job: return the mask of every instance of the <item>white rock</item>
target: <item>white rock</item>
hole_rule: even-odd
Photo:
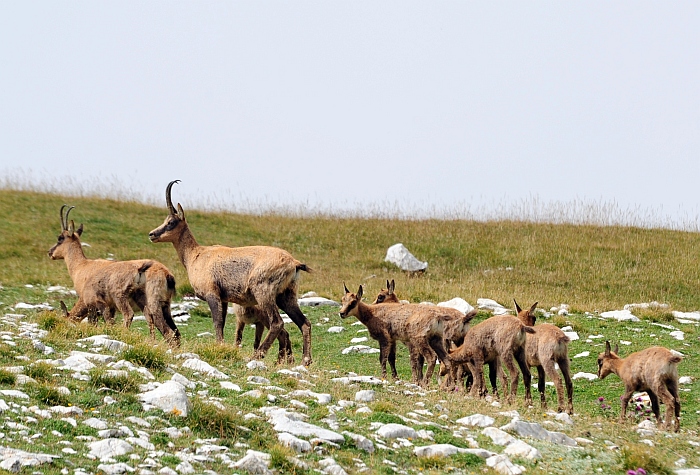
[[[693,382],[693,378],[690,376],[682,376],[684,377],[680,377],[678,381],[680,385],[681,384],[692,384]]]
[[[374,401],[375,397],[375,391],[373,390],[362,390],[355,393],[355,401],[362,402],[366,403]]]
[[[133,452],[133,447],[124,440],[116,438],[109,438],[88,444],[89,451],[89,455],[93,456],[99,459],[111,458]]]
[[[191,358],[182,363],[182,367],[190,369],[198,372],[203,373],[211,377],[218,379],[230,379],[228,375],[227,375],[210,365],[204,361],[197,359]]]
[[[178,373],[174,373],[171,378],[171,380],[176,382],[179,383],[187,388],[192,389],[196,388],[196,384],[184,376]]]
[[[502,475],[519,475],[525,472],[525,468],[519,465],[513,464],[506,455],[495,455],[485,460],[487,465],[487,466],[492,468]]]
[[[509,310],[494,300],[490,299],[482,298],[477,299],[477,307],[481,309],[485,309],[491,311],[495,315],[501,315],[508,314]]]
[[[376,432],[380,437],[388,439],[403,438],[418,438],[418,433],[411,427],[400,424],[390,423],[391,424],[386,424],[379,428]]]
[[[29,395],[21,391],[17,390],[6,389],[4,390],[0,390],[0,394],[9,397],[21,399],[29,399]]]
[[[334,306],[338,307],[341,304],[332,300],[322,297],[314,296],[316,297],[303,297],[298,300],[298,306],[308,306],[312,307],[323,306]]]
[[[118,475],[135,471],[135,469],[125,463],[121,462],[120,463],[108,464],[102,464],[98,465],[98,471],[103,473],[107,475]]]
[[[614,319],[618,321],[629,321],[636,322],[641,321],[628,310],[617,310],[613,311],[603,312],[599,315],[603,318],[608,319]]]
[[[246,367],[250,370],[254,370],[258,369],[263,370],[267,369],[267,368],[264,362],[259,360],[250,360],[246,365]]]
[[[345,440],[343,436],[333,431],[326,429],[298,420],[292,418],[298,416],[283,409],[274,409],[268,412],[268,418],[275,431],[280,432],[286,432],[299,437],[317,437],[321,439],[336,443],[341,443]]]
[[[583,372],[578,372],[571,378],[575,380],[578,379],[586,379],[590,381],[597,379],[597,375],[591,373]]]
[[[330,333],[339,333],[343,331],[344,331],[344,327],[340,326],[333,326],[329,328],[328,328],[327,332]]]
[[[562,412],[555,415],[555,420],[556,420],[563,423],[567,425],[574,425],[574,422],[570,415],[566,413]]]
[[[691,320],[700,322],[700,312],[687,312],[673,311],[671,312],[674,317],[679,320],[683,319],[684,320]]]
[[[480,457],[486,459],[495,455],[495,453],[484,449],[468,449],[457,447],[451,444],[432,444],[434,445],[423,446],[414,448],[414,455],[421,457],[441,457],[450,456],[459,453],[469,453]]]
[[[549,431],[543,428],[540,424],[534,423],[530,423],[518,420],[501,427],[502,430],[515,432],[522,436],[530,437],[541,440],[545,440],[560,445],[575,446],[578,444],[575,440],[560,432]]]
[[[253,454],[249,453],[241,459],[233,464],[232,468],[238,470],[242,470],[255,475],[271,475],[274,473],[267,468],[267,462],[263,460],[257,456]]]
[[[305,452],[310,452],[312,449],[311,444],[307,441],[298,438],[291,434],[282,432],[278,434],[278,439],[280,443],[284,446],[288,447],[300,453]]]
[[[678,330],[670,332],[670,336],[671,336],[677,340],[681,341],[684,340],[684,332],[680,330]]]
[[[535,448],[521,440],[516,440],[512,443],[507,445],[503,453],[509,456],[520,457],[525,458],[529,460],[533,460],[541,458],[540,452]]]
[[[577,332],[573,331],[569,332],[563,332],[571,341],[575,341],[580,339],[580,338]]]
[[[401,243],[398,243],[388,248],[385,260],[386,261],[394,264],[403,270],[412,272],[423,271],[427,269],[428,263],[420,261]]]
[[[470,416],[469,416],[456,420],[456,423],[469,426],[476,427],[487,427],[492,425],[496,421],[492,418],[481,414],[475,414]]]
[[[241,390],[240,386],[234,383],[227,381],[220,381],[219,385],[220,384],[221,388],[231,390],[238,392],[242,391]]]
[[[249,376],[248,375],[247,380],[248,383],[261,385],[262,384],[270,384],[270,380],[261,376]]]
[[[326,405],[330,403],[332,399],[331,395],[327,393],[318,393],[308,390],[296,390],[289,393],[288,394],[289,397],[300,397],[315,398],[320,405]]]
[[[382,385],[387,382],[373,376],[349,376],[347,377],[334,378],[330,381],[344,384],[359,383],[366,383],[374,385]]]
[[[66,369],[79,372],[85,372],[95,367],[95,364],[94,364],[82,355],[73,355],[63,360],[64,365],[59,368],[62,369]]]
[[[590,352],[589,351],[585,351],[580,353],[579,353],[573,356],[574,360],[576,358],[586,357],[590,356]]]
[[[108,425],[104,420],[96,418],[90,418],[83,421],[83,424],[88,426],[89,427],[99,430],[104,430],[108,428]]]
[[[182,417],[186,417],[191,408],[191,404],[186,394],[185,387],[181,384],[174,381],[170,380],[155,389],[138,395],[139,400],[145,403],[156,407],[167,413],[176,413]]]
[[[357,338],[352,338],[349,342],[353,344],[362,343],[369,340],[368,339],[367,337],[355,337]]]
[[[467,313],[472,311],[475,308],[463,299],[459,297],[456,297],[452,299],[444,302],[438,303],[437,306],[451,308],[458,310],[466,315]]]
[[[251,390],[240,394],[241,397],[246,397],[257,398],[255,399],[262,397],[263,395],[262,391],[255,389],[256,390]]]
[[[373,453],[375,449],[373,442],[369,439],[359,434],[352,433],[348,431],[344,431],[342,434],[350,438],[354,443],[356,447],[369,453]]]
[[[341,353],[345,355],[353,353],[366,354],[373,354],[381,352],[378,348],[373,348],[366,345],[354,345],[349,347],[342,350]]]

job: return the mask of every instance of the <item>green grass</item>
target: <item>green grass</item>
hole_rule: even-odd
[[[596,358],[606,340],[632,342],[620,347],[622,356],[657,344],[685,353],[679,372],[695,379],[681,394],[681,433],[653,437],[654,447],[639,444],[642,438],[634,431],[638,418],[619,425],[621,381],[613,375],[602,381],[574,381],[575,426],[561,429],[571,436],[589,438],[594,444],[575,450],[527,440],[544,454],[538,463],[516,460],[532,473],[623,473],[629,468],[643,467],[650,473],[668,473],[676,459],[685,457],[687,467],[700,466],[700,456],[688,440],[698,441],[700,430],[700,341],[697,326],[677,323],[668,310],[634,310],[643,321],[618,323],[583,313],[622,308],[623,304],[655,300],[670,304],[673,310],[700,310],[700,269],[695,258],[700,238],[696,233],[634,228],[534,224],[514,222],[416,221],[366,219],[306,218],[202,213],[186,209],[191,228],[201,244],[268,244],[283,247],[315,270],[301,277],[299,293],[309,290],[339,300],[344,280],[352,288],[365,283],[368,300],[391,278],[397,279],[397,295],[411,301],[442,301],[459,295],[474,305],[478,297],[490,297],[510,306],[513,296],[524,306],[538,300],[542,309],[566,303],[573,309],[569,316],[538,317],[538,322],[572,326],[582,339],[570,342],[570,357],[588,350],[591,356],[571,359],[572,372],[596,373]],[[289,463],[290,452],[279,445],[275,434],[265,419],[245,418],[246,414],[261,416],[258,408],[272,404],[265,398],[250,399],[186,370],[158,337],[156,344],[149,340],[146,322],[135,322],[129,331],[120,326],[71,324],[57,312],[21,311],[49,333],[43,341],[57,351],[51,358],[66,358],[78,339],[103,333],[133,346],[114,356],[151,369],[159,382],[171,378],[170,369],[208,384],[189,391],[194,408],[186,418],[144,410],[134,393],[141,377],[130,373],[128,380],[102,380],[106,365],[93,370],[91,381],[75,380],[69,372],[16,359],[25,355],[34,360],[43,358],[26,339],[16,339],[17,347],[0,343],[0,384],[9,389],[17,377],[3,368],[21,366],[39,382],[20,388],[32,397],[27,406],[74,405],[86,411],[75,428],[57,417],[40,423],[69,436],[96,434],[80,422],[91,415],[120,423],[128,416],[155,416],[150,441],[168,454],[195,449],[195,440],[213,438],[231,448],[231,459],[238,460],[246,450],[234,448],[237,442],[268,452],[278,473],[305,473]],[[232,346],[235,323],[231,315],[225,332],[227,344],[216,344],[212,336],[196,337],[198,333],[213,332],[209,309],[201,302],[187,324],[178,325],[182,334],[182,352],[193,352],[226,374],[245,391],[258,387],[246,381],[250,374],[262,374],[283,390],[307,389],[332,395],[334,404],[343,399],[352,401],[363,385],[345,386],[330,381],[350,372],[379,376],[378,355],[340,355],[362,328],[338,317],[337,308],[303,308],[312,323],[313,363],[302,381],[277,373],[275,344],[265,360],[268,370],[247,371],[245,364],[252,354],[253,328],[247,327],[241,349]],[[50,261],[46,255],[60,229],[58,211],[65,198],[40,194],[0,191],[0,311],[7,314],[16,302],[47,302],[57,308],[59,299],[71,307],[76,297],[45,292],[48,285],[72,286],[64,263]],[[192,289],[171,245],[148,243],[147,233],[162,222],[166,210],[133,203],[81,198],[68,200],[77,207],[71,216],[85,225],[84,240],[93,246],[84,250],[90,258],[112,255],[120,259],[152,257],[162,261],[177,275],[178,300]],[[424,420],[450,425],[437,417],[446,413],[450,421],[478,412],[496,417],[498,427],[510,421],[497,412],[517,408],[523,420],[555,424],[540,406],[533,387],[534,407],[524,407],[522,385],[515,404],[494,408],[487,402],[466,397],[463,392],[441,393],[435,383],[423,395],[391,381],[377,390],[370,415],[355,414],[356,406],[335,413],[341,429],[369,436],[372,422],[404,422],[399,416],[420,408],[434,413]],[[347,441],[338,448],[300,456],[314,471],[320,458],[332,456],[350,473],[359,459],[374,473],[395,473],[383,460],[388,458],[410,473],[491,473],[480,459],[460,454],[446,459],[418,460],[407,447],[366,454]],[[400,241],[431,266],[425,275],[408,277],[382,261],[388,246]],[[57,454],[58,438],[48,434],[32,442],[10,434],[2,445]],[[308,421],[323,427],[331,411],[311,398],[298,398],[307,405]],[[98,463],[64,455],[64,459],[40,470],[53,475],[74,462],[96,473]],[[469,447],[465,439],[455,436],[452,429],[433,429],[435,442]],[[400,344],[397,350],[397,368],[403,381],[411,379],[407,350]],[[190,428],[192,432],[174,440],[158,430],[171,425]],[[288,326],[297,363],[301,357],[301,334],[293,324]],[[478,429],[468,432],[484,448],[500,452]],[[216,459],[196,469],[227,473],[228,467]],[[685,341],[674,340],[667,329],[653,324],[672,325],[685,331]],[[554,388],[545,390],[550,409],[557,407]],[[602,411],[597,398],[603,397],[612,408]],[[327,333],[328,326],[344,326],[342,333]],[[227,409],[221,410],[206,401],[212,397]],[[287,408],[287,400],[281,397],[273,404]],[[608,450],[605,440],[616,444],[620,451]],[[71,395],[60,394],[59,386],[69,387]],[[104,404],[106,394],[117,401],[111,405]],[[601,334],[606,338],[587,341],[588,336]],[[74,448],[81,454],[84,446],[75,441]],[[480,312],[475,323],[489,316]],[[174,457],[165,464],[176,465]]]

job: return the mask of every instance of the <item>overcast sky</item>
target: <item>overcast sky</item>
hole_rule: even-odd
[[[476,207],[501,208],[520,203],[583,202],[612,203],[644,213],[650,208],[682,220],[697,217],[700,200],[700,2],[231,2],[57,2],[0,2],[0,176],[60,186],[69,175],[99,189],[114,182],[160,201],[169,180],[182,179],[172,194],[176,201],[239,208],[251,203],[343,209],[389,205],[417,211]]]

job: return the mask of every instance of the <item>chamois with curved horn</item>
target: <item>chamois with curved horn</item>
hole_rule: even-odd
[[[149,326],[150,336],[154,338],[154,327],[158,329],[168,343],[175,348],[180,344],[180,333],[172,318],[170,311],[170,303],[175,291],[175,278],[164,265],[154,260],[113,261],[101,259],[88,259],[84,254],[80,240],[83,230],[82,223],[76,230],[73,220],[68,220],[69,213],[74,207],[69,207],[64,216],[65,204],[60,208],[61,230],[57,242],[47,253],[52,260],[64,259],[79,299],[69,313],[63,302],[61,304],[64,314],[72,320],[79,321],[86,317],[91,321],[96,320],[97,312],[101,313],[107,323],[114,323],[115,310],[119,310],[124,315],[124,326],[130,327],[136,309],[143,311]]]
[[[310,365],[312,361],[311,350],[311,324],[299,308],[297,300],[297,288],[300,271],[311,272],[309,268],[286,251],[276,247],[264,246],[231,247],[223,246],[200,246],[188,226],[182,206],[178,202],[177,209],[172,205],[171,194],[172,186],[180,180],[168,183],[166,190],[166,202],[169,212],[163,224],[149,233],[151,242],[171,242],[187,272],[189,280],[198,298],[207,302],[211,310],[217,341],[222,342],[229,302],[245,307],[257,307],[267,318],[269,331],[254,354],[254,358],[262,359],[282,330],[284,324],[277,307],[282,309],[301,330],[303,337],[303,365]],[[290,361],[294,358],[286,351],[283,359]]]

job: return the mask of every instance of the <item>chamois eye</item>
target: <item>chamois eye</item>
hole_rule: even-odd
[[[377,297],[377,302],[383,302],[385,299],[386,298],[382,295],[381,295]]]

